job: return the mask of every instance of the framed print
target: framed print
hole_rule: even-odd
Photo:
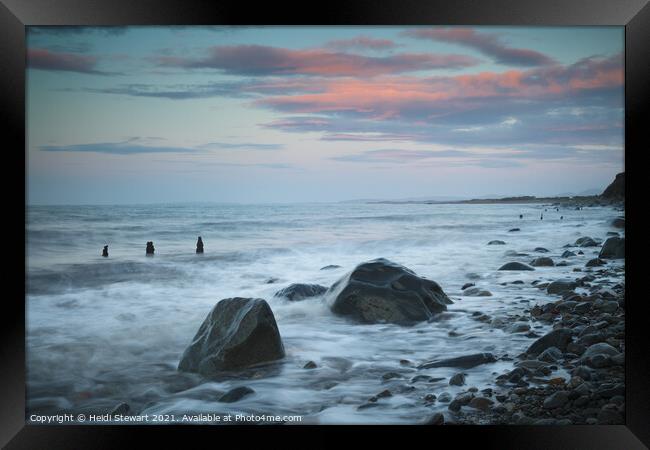
[[[135,433],[168,441],[174,437],[280,433],[319,436],[360,431],[379,438],[441,437],[499,448],[646,448],[648,412],[647,363],[640,267],[641,247],[625,245],[627,234],[640,241],[640,160],[648,143],[645,127],[650,9],[645,1],[544,3],[500,1],[329,3],[317,11],[285,15],[277,5],[251,8],[232,2],[2,1],[2,84],[9,173],[23,178],[24,196],[11,182],[7,219],[12,261],[23,253],[25,265],[13,264],[3,330],[2,444],[10,448],[113,448]]]

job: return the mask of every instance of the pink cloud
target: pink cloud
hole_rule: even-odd
[[[614,63],[617,57],[602,59],[589,58],[568,66],[556,66],[525,71],[513,70],[502,72],[483,72],[477,74],[426,78],[402,76],[386,76],[362,80],[353,78],[321,79],[317,81],[318,90],[266,97],[257,101],[256,104],[280,110],[301,113],[356,112],[374,119],[384,119],[403,116],[415,110],[427,117],[432,117],[445,111],[450,112],[478,107],[482,102],[497,98],[528,99],[568,98],[589,90],[621,87],[623,82],[623,69],[621,64]]]
[[[513,48],[508,46],[502,42],[499,34],[484,33],[480,33],[471,28],[451,27],[452,28],[440,27],[441,28],[407,30],[402,34],[413,38],[440,41],[462,45],[472,48],[484,54],[493,58],[498,62],[504,64],[520,66],[538,66],[553,64],[553,59],[537,51],[528,49]]]
[[[319,49],[295,50],[257,45],[212,46],[207,57],[197,59],[174,56],[161,56],[154,59],[160,66],[192,68],[209,68],[221,70],[226,73],[256,76],[279,75],[312,75],[328,77],[348,76],[363,77],[436,69],[454,69],[473,66],[480,62],[476,58],[469,56],[449,54],[407,53],[388,56],[372,57]]]
[[[63,71],[84,73],[97,74],[104,73],[94,69],[97,63],[97,57],[86,55],[79,55],[71,53],[54,52],[44,49],[34,48],[28,50],[27,55],[28,66],[33,69],[56,71]]]

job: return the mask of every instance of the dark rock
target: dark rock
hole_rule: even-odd
[[[577,255],[573,252],[568,250],[566,250],[562,253],[561,257],[564,258],[573,257]]]
[[[606,264],[605,261],[599,258],[595,258],[590,260],[586,263],[585,267],[595,267],[602,266]]]
[[[486,245],[503,245],[507,244],[503,241],[499,240],[493,240],[487,243],[489,244]]]
[[[536,267],[547,267],[554,266],[554,263],[552,259],[548,257],[539,257],[531,261],[531,266]]]
[[[558,408],[564,406],[568,402],[569,398],[569,393],[565,391],[557,391],[550,396],[545,399],[543,403],[543,409],[553,409]]]
[[[482,297],[485,296],[492,296],[492,293],[486,290],[478,288],[479,287],[472,287],[463,291],[463,295],[466,296]]]
[[[520,228],[513,228],[507,231],[511,232],[516,232],[520,231]]]
[[[109,256],[108,249],[108,245],[105,245],[103,248],[102,252],[102,256],[104,257],[108,257]]]
[[[199,236],[197,241],[196,248],[196,253],[204,253],[204,245],[201,236]]]
[[[245,386],[241,386],[233,389],[227,392],[222,396],[220,397],[218,401],[224,403],[233,403],[238,401],[247,396],[256,393],[253,389]]]
[[[557,361],[562,358],[563,354],[558,348],[554,347],[549,347],[542,352],[538,357],[538,360],[551,363],[555,363]]]
[[[609,344],[604,342],[600,342],[589,346],[583,354],[582,357],[584,359],[591,358],[596,355],[600,354],[608,356],[615,356],[619,354],[619,351]]]
[[[465,374],[461,373],[456,373],[451,377],[449,381],[449,385],[461,386],[465,384],[466,377]]]
[[[468,406],[472,408],[477,409],[484,411],[487,411],[494,403],[492,400],[486,397],[475,397],[473,398],[472,398],[468,405]]]
[[[498,270],[503,271],[507,270],[510,271],[530,271],[535,270],[534,268],[526,264],[519,262],[509,262],[500,267]]]
[[[382,379],[385,380],[387,380],[399,378],[403,378],[402,374],[395,372],[387,372],[382,375]]]
[[[620,172],[622,173],[617,174],[614,180],[603,192],[601,196],[608,199],[621,200],[625,199],[625,172]]]
[[[423,425],[442,425],[445,423],[444,416],[442,413],[436,413],[424,421]]]
[[[178,367],[180,371],[197,372],[208,377],[223,371],[236,370],[283,358],[285,354],[282,342],[274,316],[267,302],[262,299],[240,298],[230,298],[219,301],[203,322],[189,347],[185,350]]]
[[[274,293],[274,297],[281,297],[291,301],[298,301],[321,295],[327,291],[327,287],[316,284],[292,284]]]
[[[146,254],[149,255],[153,255],[155,251],[155,249],[152,241],[148,241],[146,245]]]
[[[461,288],[461,290],[464,290],[470,287],[475,286],[475,284],[473,283],[465,283]]]
[[[346,316],[360,323],[391,323],[407,325],[426,320],[447,309],[447,305],[453,303],[436,282],[418,276],[410,270],[396,263],[380,258],[360,265],[333,284],[325,294],[333,312],[339,315]]]
[[[446,403],[450,402],[452,398],[450,393],[446,392],[444,392],[440,394],[437,399],[439,403]]]
[[[565,351],[567,346],[572,340],[572,334],[570,329],[560,328],[552,331],[538,339],[526,350],[528,354],[538,355],[548,348],[551,347],[557,347],[560,351]]]
[[[536,252],[543,253],[548,253],[549,251],[548,249],[541,247],[537,247],[533,250]]]
[[[609,237],[605,242],[599,254],[599,258],[610,259],[621,259],[625,258],[625,238],[615,237]]]
[[[546,289],[549,294],[561,294],[574,289],[579,285],[575,282],[570,280],[557,280],[552,282],[548,285]]]
[[[613,219],[611,223],[612,226],[618,228],[625,228],[625,218],[621,217],[616,217],[618,218]]]
[[[305,369],[314,369],[318,367],[314,361],[309,361],[302,367]]]
[[[598,246],[598,243],[590,237],[586,236],[580,238],[575,241],[575,245],[581,247],[594,247]]]
[[[425,369],[443,367],[454,367],[468,369],[484,364],[496,362],[496,359],[494,355],[490,353],[479,353],[477,354],[467,355],[458,357],[426,362],[418,366],[418,369]]]
[[[331,270],[339,268],[341,268],[341,266],[337,265],[328,265],[323,267],[319,270]]]
[[[385,398],[393,396],[391,395],[393,394],[389,391],[391,390],[384,390],[375,396],[378,398]]]

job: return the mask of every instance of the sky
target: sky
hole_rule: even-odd
[[[543,196],[603,190],[624,167],[624,27],[187,27],[148,27],[28,27],[27,61],[27,182],[28,204],[104,204],[200,202],[275,203],[341,201],[359,199],[454,198],[521,195]]]

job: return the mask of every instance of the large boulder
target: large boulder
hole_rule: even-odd
[[[180,371],[197,372],[207,377],[226,371],[243,369],[257,364],[282,359],[285,355],[284,348],[274,316],[268,303],[264,299],[242,298],[222,299],[212,310],[203,322],[188,348],[184,352],[178,367]]]
[[[534,268],[526,264],[519,262],[509,262],[500,267],[498,270],[503,271],[530,271],[535,270]]]
[[[360,323],[392,323],[406,325],[427,320],[434,315],[447,309],[446,305],[453,303],[436,282],[419,276],[407,268],[383,258],[379,258],[359,265],[332,285],[325,294],[332,311],[336,314],[348,317]]]
[[[608,259],[625,259],[625,238],[615,237],[609,237],[605,242],[599,254],[599,258]]]
[[[614,180],[604,191],[601,195],[602,197],[610,199],[615,199],[619,200],[624,199],[625,193],[625,173],[624,172],[617,174]]]
[[[308,298],[318,296],[327,291],[327,287],[316,284],[292,284],[278,291],[273,295],[276,297],[281,297],[291,301],[299,301]]]
[[[625,218],[623,217],[618,217],[614,219],[613,219],[611,223],[612,226],[618,228],[625,228]]]

